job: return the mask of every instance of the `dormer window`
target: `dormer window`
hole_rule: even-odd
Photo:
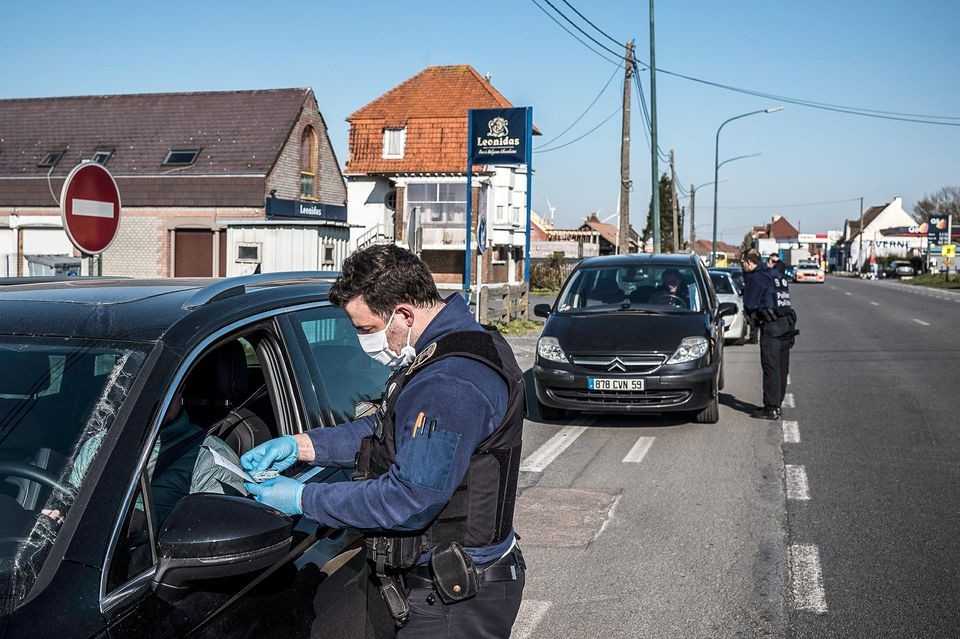
[[[92,154],[91,161],[105,166],[112,156],[114,150],[110,149],[98,149]]]
[[[200,149],[170,149],[162,165],[169,166],[188,166],[194,164],[200,154]]]
[[[62,158],[65,152],[62,150],[56,151],[48,152],[38,164],[37,166],[41,168],[54,168]]]
[[[383,153],[382,157],[385,159],[400,159],[404,158],[406,130],[405,128],[388,128],[384,129],[383,148]]]

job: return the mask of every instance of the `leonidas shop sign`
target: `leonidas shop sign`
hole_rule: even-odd
[[[265,211],[268,218],[282,218],[324,220],[346,222],[347,218],[346,207],[319,203],[319,202],[288,199],[267,196],[265,204]]]
[[[470,150],[472,162],[476,164],[526,164],[527,126],[526,108],[507,108],[505,109],[476,109],[470,111]]]

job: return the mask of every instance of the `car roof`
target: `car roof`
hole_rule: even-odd
[[[111,278],[45,279],[23,284],[23,278],[16,280],[0,280],[0,335],[25,335],[154,342],[179,334],[170,346],[183,347],[205,331],[203,327],[236,320],[279,307],[326,300],[334,273],[279,273],[220,279],[184,279],[142,280]],[[179,326],[188,330],[176,331]]]
[[[698,258],[691,254],[661,254],[640,253],[636,254],[614,255],[587,258],[582,261],[579,268],[592,267],[621,266],[633,266],[645,264],[684,266],[689,266]]]

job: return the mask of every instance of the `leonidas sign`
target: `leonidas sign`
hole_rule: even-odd
[[[472,162],[476,164],[526,164],[526,146],[528,138],[526,108],[508,108],[506,109],[475,109],[470,111],[470,153]]]

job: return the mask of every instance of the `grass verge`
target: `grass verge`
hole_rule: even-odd
[[[927,274],[916,276],[910,279],[905,279],[900,281],[906,284],[946,289],[960,290],[960,279],[955,274],[951,276],[950,280],[946,281],[943,274],[938,273],[936,274]]]
[[[494,324],[500,333],[505,336],[524,336],[540,330],[542,327],[542,323],[529,320],[516,319],[504,324],[500,323]]]

